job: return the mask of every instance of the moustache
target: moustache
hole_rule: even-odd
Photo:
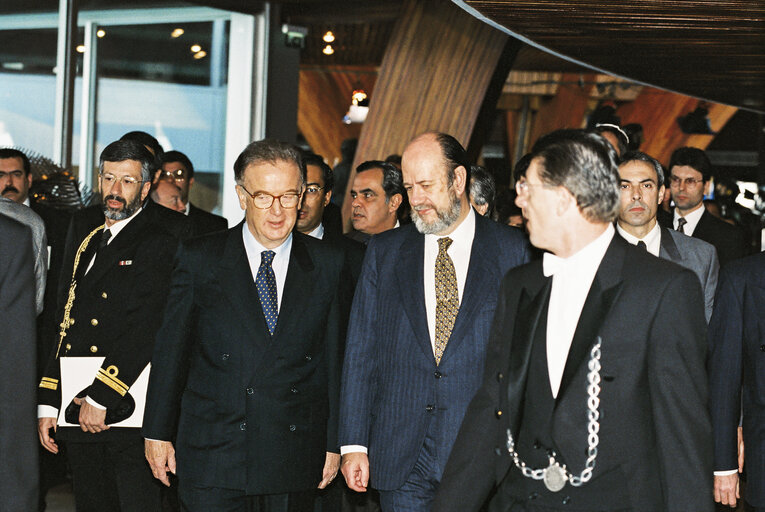
[[[12,192],[19,193],[19,190],[15,187],[14,186],[9,184],[3,190],[1,194],[3,195],[7,192]]]
[[[117,201],[121,203],[122,203],[123,207],[127,206],[127,201],[123,198],[119,196],[111,194],[107,195],[104,199],[104,203],[105,203],[110,200]]]

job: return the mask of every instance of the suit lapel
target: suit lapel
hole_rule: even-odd
[[[129,260],[135,252],[135,250],[139,243],[142,232],[147,222],[146,214],[142,211],[123,228],[121,230],[108,245],[99,251],[92,268],[87,273],[85,277],[86,282],[91,283],[97,283],[116,265],[123,260]],[[101,234],[99,233],[89,242],[97,247],[101,239]],[[80,264],[88,265],[89,261],[82,261],[81,259]]]
[[[591,348],[594,344],[603,322],[607,316],[621,289],[621,271],[623,267],[628,243],[620,237],[614,236],[600,264],[584,304],[571,345],[562,378],[556,405],[563,399],[573,379],[582,364],[586,363]]]
[[[661,228],[660,243],[660,250],[659,257],[673,261],[682,261],[683,257],[680,253],[669,229],[665,228]]]
[[[551,289],[552,279],[542,276],[541,263],[537,280],[524,286],[520,293],[519,302],[515,316],[516,320],[513,330],[510,346],[507,393],[508,401],[508,410],[513,434],[517,436],[521,417],[521,413],[533,343],[538,329],[547,327],[539,324],[543,313],[548,306]]]
[[[316,281],[310,274],[316,269],[304,240],[304,235],[294,231],[290,258],[276,328],[273,335],[274,339],[283,335],[290,325],[286,319],[298,319],[313,295],[312,290]],[[265,317],[263,321],[265,326]]]
[[[477,309],[485,303],[485,291],[489,283],[495,276],[497,264],[494,257],[496,253],[491,250],[495,245],[493,240],[488,240],[489,236],[485,226],[483,217],[475,214],[475,233],[472,245],[468,271],[466,278],[464,290],[457,317],[444,353],[442,358],[442,362],[449,357],[450,353],[454,353],[461,342],[465,337],[468,330],[472,327]]]
[[[411,227],[400,247],[400,262],[398,275],[399,293],[403,308],[408,318],[414,333],[415,341],[429,358],[434,358],[428,329],[424,293],[424,279],[423,275],[424,255],[424,236]]]
[[[234,228],[229,230],[224,250],[220,269],[217,273],[217,278],[221,288],[238,314],[245,331],[256,334],[254,338],[257,344],[265,346],[266,340],[270,337],[247,256],[242,236],[243,221]]]

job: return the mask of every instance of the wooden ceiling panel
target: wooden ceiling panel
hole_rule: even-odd
[[[563,56],[613,74],[692,96],[765,113],[765,24],[765,2],[746,0],[629,0],[617,3],[592,0],[454,0],[460,5],[516,35]]]

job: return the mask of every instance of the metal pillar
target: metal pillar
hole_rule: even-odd
[[[73,117],[75,65],[74,53],[77,16],[77,0],[59,0],[59,14],[56,77],[56,92],[53,157],[63,168],[71,168]]]

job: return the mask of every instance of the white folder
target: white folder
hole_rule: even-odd
[[[62,399],[59,417],[57,424],[61,426],[80,426],[77,424],[66,423],[65,410],[77,394],[92,384],[105,358],[101,357],[60,357],[61,373],[61,389]],[[145,406],[151,364],[148,364],[135,382],[127,392],[132,395],[135,402],[135,410],[129,417],[122,421],[108,425],[112,427],[128,427],[141,428]]]

